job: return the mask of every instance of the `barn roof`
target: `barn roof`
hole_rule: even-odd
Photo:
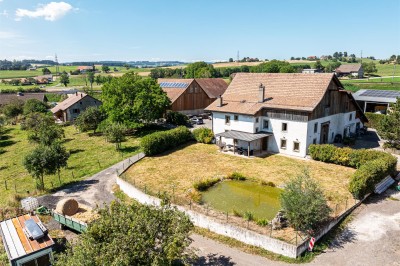
[[[397,100],[397,98],[400,98],[400,91],[382,90],[368,90],[362,89],[364,90],[360,90],[353,94],[354,99],[358,101],[378,102],[387,103],[395,103]]]
[[[312,111],[316,107],[323,97],[329,85],[333,79],[337,79],[330,73],[313,74],[293,73],[237,73],[229,86],[223,96],[223,106],[218,106],[219,101],[216,101],[206,108],[206,110],[213,111],[239,113],[254,115],[262,108],[271,108],[306,111]],[[259,103],[259,87],[261,83],[265,86],[265,98],[264,102]]]
[[[360,69],[362,65],[360,64],[341,64],[336,70],[337,73],[345,73],[358,72]]]
[[[0,105],[4,105],[18,100],[26,101],[30,99],[36,99],[40,101],[47,102],[47,98],[45,94],[46,93],[18,93],[20,94],[14,93],[13,94],[7,93],[1,93],[0,96]]]
[[[177,79],[159,78],[158,83],[162,89],[166,92],[172,103],[181,96],[180,95],[184,93],[189,86],[195,81],[196,81],[201,88],[202,88],[209,98],[217,98],[218,96],[223,94],[228,86],[226,82],[222,79],[218,78],[207,78],[185,79]]]

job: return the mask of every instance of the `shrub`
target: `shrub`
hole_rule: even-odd
[[[181,113],[172,111],[167,111],[166,116],[166,122],[169,123],[176,125],[186,125],[188,122],[188,117],[185,115]]]
[[[395,157],[388,153],[380,151],[363,149],[355,150],[348,148],[339,148],[332,145],[313,145],[315,144],[309,146],[309,153],[314,160],[337,164],[354,168],[358,168],[351,178],[349,187],[349,191],[353,194],[353,196],[360,199],[369,193],[374,192],[374,186],[389,174],[393,174],[396,170],[397,159]]]
[[[276,186],[273,182],[269,181],[267,181],[261,180],[260,184],[264,186],[276,187]]]
[[[367,124],[368,127],[376,129],[379,129],[379,124],[380,126],[381,120],[386,116],[382,114],[378,114],[366,112],[365,114],[369,121]]]
[[[243,181],[247,179],[243,174],[237,172],[233,172],[233,173],[227,176],[226,178],[232,180],[234,180]]]
[[[266,227],[269,223],[270,222],[266,219],[258,219],[256,223],[257,223],[257,225],[264,227]]]
[[[210,144],[212,141],[214,137],[214,135],[211,129],[203,127],[193,130],[194,139],[195,137],[196,141],[201,143]]]
[[[314,229],[323,222],[328,219],[330,211],[331,211],[324,196],[323,192],[318,183],[311,178],[308,170],[305,170],[296,177],[290,179],[281,195],[281,202],[282,208],[285,212],[289,222],[297,230],[305,231],[307,230]]]
[[[220,181],[220,179],[218,178],[209,178],[211,179],[207,179],[199,181],[193,184],[193,187],[198,191],[206,191],[206,190],[214,185]]]
[[[193,137],[190,131],[185,127],[182,126],[171,130],[153,133],[142,138],[140,145],[144,153],[149,156],[158,154],[168,150],[176,147],[181,144],[185,143],[192,139]]]
[[[243,216],[245,219],[245,220],[249,221],[253,221],[254,219],[254,214],[252,212],[248,211],[246,211]]]
[[[373,192],[376,184],[380,182],[383,178],[395,172],[396,168],[397,161],[395,157],[391,156],[391,158],[382,158],[369,161],[361,166],[353,175],[350,181],[349,190],[356,198],[361,199],[366,195]]]

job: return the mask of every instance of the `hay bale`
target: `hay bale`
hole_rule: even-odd
[[[56,210],[56,211],[65,215],[71,216],[77,213],[79,206],[78,202],[74,199],[70,198],[66,198],[66,199],[61,200],[57,203]]]
[[[89,223],[99,218],[99,215],[88,206],[81,204],[79,204],[79,207],[77,213],[72,216],[74,218],[80,221],[85,223]]]

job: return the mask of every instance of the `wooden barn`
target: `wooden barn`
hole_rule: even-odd
[[[204,112],[204,109],[217,99],[218,96],[223,94],[229,85],[222,79],[218,78],[197,78],[195,79],[158,79],[158,82],[161,87],[167,94],[172,103],[171,110],[190,115],[197,115]]]

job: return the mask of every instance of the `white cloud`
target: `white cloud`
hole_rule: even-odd
[[[3,10],[0,14],[0,16],[3,16],[8,17],[8,13],[7,10]],[[1,1],[2,0],[0,0],[0,1]]]
[[[18,8],[16,11],[16,20],[18,21],[22,19],[24,17],[34,18],[38,18],[42,17],[46,20],[50,21],[54,21],[61,18],[74,8],[69,3],[63,2],[51,2],[45,5],[41,5],[34,10],[33,11],[25,9]]]

